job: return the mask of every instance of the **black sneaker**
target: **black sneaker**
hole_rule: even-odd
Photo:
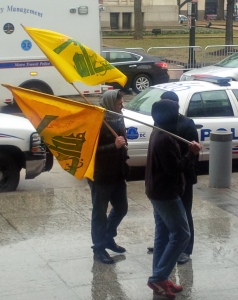
[[[111,240],[106,243],[106,248],[111,250],[112,251],[116,252],[117,253],[123,253],[127,250],[126,249],[120,246],[115,243],[114,239],[112,240]]]
[[[101,250],[94,250],[94,259],[106,264],[113,264],[114,262],[114,261],[110,256],[105,249]]]
[[[155,247],[147,247],[147,249],[149,252],[153,252],[154,248]]]
[[[190,258],[190,255],[185,253],[182,253],[179,257],[177,261],[178,264],[184,264],[188,262]]]

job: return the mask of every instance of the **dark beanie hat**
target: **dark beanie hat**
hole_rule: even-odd
[[[177,102],[179,102],[179,98],[178,98],[177,94],[171,91],[166,91],[168,92],[164,92],[161,96],[161,100],[162,99],[166,100],[164,99],[171,100]]]
[[[171,128],[173,132],[174,130],[174,126],[177,126],[178,114],[179,110],[179,106],[177,102],[170,100],[163,100],[156,102],[152,105],[152,109],[151,114],[155,122],[158,126],[164,126],[168,128]]]

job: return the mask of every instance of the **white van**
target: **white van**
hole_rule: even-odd
[[[100,7],[97,0],[69,0],[71,1],[48,0],[15,0],[9,1],[5,0],[1,0],[0,5],[0,26],[1,30],[0,65],[0,82],[35,90],[50,94],[59,95],[73,95],[77,94],[76,90],[62,76],[48,60],[43,53],[25,31],[20,24],[29,27],[51,30],[69,36],[98,53],[102,52],[101,51]],[[101,93],[101,85],[93,86],[88,86],[80,82],[76,82],[75,85],[83,94]],[[0,85],[0,102],[12,103],[13,99],[10,91]]]

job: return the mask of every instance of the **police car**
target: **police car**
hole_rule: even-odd
[[[149,124],[153,125],[153,120],[151,116],[151,108],[153,103],[160,100],[160,96],[166,91],[173,91],[179,96],[180,113],[193,119],[196,125],[202,149],[200,153],[200,161],[209,161],[210,137],[211,131],[222,130],[232,132],[233,136],[233,158],[238,158],[238,82],[230,81],[229,78],[203,76],[203,75],[194,76],[192,81],[177,82],[162,84],[150,87],[139,94],[129,102],[128,102],[123,110],[123,115]],[[129,166],[145,166],[146,162],[147,152],[149,140],[152,128],[131,120],[125,118],[125,123],[127,131],[128,146],[130,159],[128,161]]]

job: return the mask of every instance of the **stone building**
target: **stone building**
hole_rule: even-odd
[[[179,8],[177,4],[177,0],[142,0],[143,23],[145,30],[150,30],[153,28],[176,28],[179,26],[178,17],[179,14],[187,15],[187,5],[184,5],[179,12]],[[103,31],[108,30],[134,30],[134,0],[99,0],[99,3],[105,7],[105,11],[101,11],[101,25]],[[196,4],[196,20],[204,20],[206,14],[216,14],[217,10],[217,4],[218,0],[193,0]],[[226,6],[226,0],[225,1],[225,8]],[[181,0],[182,4],[183,0]]]
[[[217,14],[217,10],[218,0],[194,0],[193,2],[197,3],[196,4],[196,8],[197,14],[196,19],[201,21],[202,19],[203,21],[206,15]],[[187,4],[183,6],[180,11],[180,14],[187,15]],[[224,2],[224,10],[226,10],[227,2],[226,0]]]
[[[170,26],[178,26],[178,11],[177,0],[142,0],[143,23],[146,30],[149,30],[156,27],[162,28]],[[100,3],[105,7],[105,11],[101,12],[101,22],[102,30],[134,30],[134,0],[101,0]]]

